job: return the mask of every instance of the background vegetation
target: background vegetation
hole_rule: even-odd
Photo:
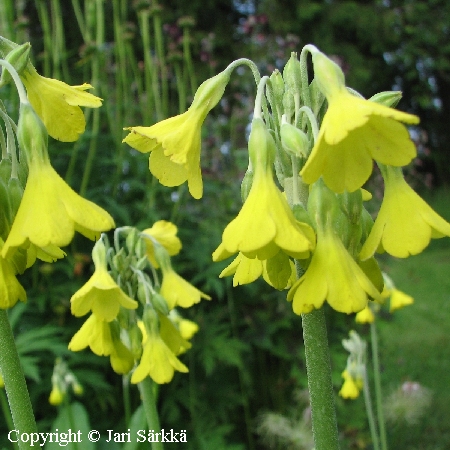
[[[163,427],[187,430],[188,449],[219,449],[296,448],[308,448],[308,408],[303,393],[307,386],[300,318],[293,314],[284,293],[273,292],[263,282],[233,289],[229,280],[217,279],[225,264],[211,264],[211,253],[219,243],[222,230],[240,208],[240,181],[247,164],[245,133],[254,93],[251,74],[244,71],[235,73],[220,105],[214,109],[204,128],[203,147],[205,194],[201,201],[192,201],[183,186],[177,190],[160,187],[149,175],[147,158],[121,144],[124,126],[147,125],[186,109],[198,84],[240,56],[253,59],[264,73],[283,67],[290,54],[310,42],[339,60],[346,73],[348,84],[368,97],[381,90],[402,89],[405,95],[398,108],[421,115],[422,127],[412,130],[420,155],[409,169],[409,179],[448,221],[450,214],[446,184],[450,174],[449,134],[450,84],[450,3],[444,0],[363,1],[221,0],[164,1],[160,7],[145,1],[105,0],[3,0],[0,5],[1,35],[20,43],[31,40],[35,64],[40,73],[75,85],[89,80],[105,104],[99,111],[87,111],[88,129],[75,145],[50,141],[51,162],[73,187],[110,211],[119,226],[127,224],[144,228],[161,218],[177,223],[184,246],[175,262],[177,270],[214,298],[187,312],[201,327],[184,359],[191,372],[177,375],[169,385],[160,387],[159,400]],[[450,267],[449,244],[444,240],[435,242],[424,254],[404,261],[383,258],[382,265],[402,290],[415,297],[415,305],[380,319],[380,348],[386,397],[406,382],[416,382],[431,392],[431,407],[421,403],[406,391],[410,407],[418,409],[418,422],[409,423],[400,412],[388,428],[390,448],[413,450],[442,450],[450,448],[450,376],[448,352],[450,319],[448,274]],[[92,427],[101,430],[127,431],[122,404],[122,380],[112,372],[107,358],[98,358],[88,352],[71,354],[66,345],[82,321],[70,316],[69,298],[92,274],[91,243],[79,237],[73,243],[65,260],[56,263],[36,265],[20,279],[27,289],[29,302],[10,311],[40,430],[48,432],[59,411],[47,403],[55,358],[63,357],[84,387],[84,396],[74,400],[83,404]],[[370,449],[370,439],[362,399],[352,402],[336,398],[343,449]],[[369,340],[368,329],[356,325],[353,318],[327,310],[335,385],[338,392],[347,355],[340,342],[353,327]],[[287,417],[300,437],[293,443],[284,443],[274,435],[291,432],[279,416],[271,416],[268,429],[261,426],[263,413],[274,411]],[[7,447],[7,416],[0,423],[0,445]],[[15,93],[4,91],[10,111],[16,106]],[[132,393],[132,407],[138,408],[138,391]],[[381,189],[375,176],[370,190]],[[0,396],[5,409],[4,391]]]

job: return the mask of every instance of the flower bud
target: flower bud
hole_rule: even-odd
[[[280,72],[276,68],[270,76],[270,89],[267,90],[267,97],[271,107],[273,111],[280,109],[283,103],[283,97],[285,90],[285,86],[283,78]]]
[[[380,104],[384,106],[395,108],[401,99],[402,95],[401,91],[385,91],[376,94],[369,99],[369,101],[370,101]]]
[[[289,153],[297,157],[305,157],[308,155],[309,145],[309,141],[307,135],[303,131],[286,122],[281,124],[280,130],[281,142],[284,150]]]
[[[142,343],[143,337],[142,332],[138,325],[136,323],[130,328],[129,332],[130,346],[131,353],[133,354],[134,359],[138,360],[140,358],[142,351]]]
[[[295,110],[295,102],[293,94],[293,92],[289,90],[286,90],[283,96],[283,109],[284,113],[286,116],[287,120],[291,120],[294,114]]]
[[[159,293],[153,293],[151,297],[151,301],[153,306],[154,306],[155,310],[165,316],[169,314],[169,308],[167,303],[164,297]]]
[[[287,90],[289,90],[295,95],[300,93],[301,87],[301,80],[300,63],[297,57],[297,52],[292,52],[290,58],[286,64],[283,71],[283,77]]]
[[[14,68],[19,75],[21,75],[29,62],[29,56],[31,47],[30,43],[26,43],[17,47],[7,54],[5,60],[9,62]],[[6,70],[3,68],[0,79],[0,87],[5,85],[12,81],[12,77],[8,70]]]

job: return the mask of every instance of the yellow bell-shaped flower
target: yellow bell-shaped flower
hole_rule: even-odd
[[[176,357],[175,353],[179,353],[181,342],[184,341],[179,335],[179,331],[175,330],[178,333],[179,339],[175,335],[175,341],[170,338],[168,343],[159,332],[159,325],[161,321],[161,327],[167,329],[163,332],[167,334],[170,320],[163,316],[158,316],[155,311],[147,309],[144,313],[144,324],[138,324],[143,331],[143,341],[142,339],[143,351],[142,356],[139,364],[133,373],[130,381],[135,384],[140,382],[149,376],[158,384],[162,384],[170,382],[174,375],[175,370],[180,372],[187,373],[189,369]]]
[[[99,108],[102,104],[103,100],[85,91],[93,87],[86,83],[80,86],[71,86],[58,80],[44,77],[38,74],[35,68],[29,63],[27,67],[20,77],[26,86],[28,98],[34,109],[43,122],[50,136],[58,140],[65,142],[69,142],[76,141],[84,131],[86,123],[85,118],[80,106],[84,106],[92,108]]]
[[[165,248],[170,256],[176,255],[180,252],[182,245],[180,239],[176,236],[177,232],[177,227],[172,222],[161,220],[154,223],[152,227],[142,231],[141,236],[144,238],[146,246],[146,254],[151,263],[155,268],[159,267],[155,257],[155,252],[152,238],[154,239]]]
[[[285,198],[275,184],[273,179],[272,166],[274,158],[274,148],[275,144],[262,119],[256,117],[252,123],[252,129],[249,140],[249,152],[254,172],[253,182],[249,194],[238,215],[225,229],[222,236],[222,246],[230,255],[239,252],[249,258],[268,259],[274,256],[281,250],[293,257],[301,259],[309,257],[309,251],[314,248],[315,233],[310,226],[296,220]]]
[[[105,246],[101,238],[95,245],[92,254],[95,267],[94,273],[85,285],[74,294],[71,299],[71,313],[77,317],[81,317],[91,311],[98,317],[108,322],[114,320],[118,314],[121,306],[127,309],[137,309],[138,303],[123,292],[121,288],[116,283],[108,272],[107,267]]]
[[[203,187],[200,164],[201,142],[201,127],[208,113],[220,101],[230,77],[232,69],[228,68],[219,74],[203,82],[197,90],[190,108],[184,113],[164,120],[149,127],[141,126],[126,128],[132,132],[122,141],[143,153],[151,152],[149,166],[151,172],[164,186],[177,186],[187,181],[190,194],[197,199],[201,198],[203,193]]]
[[[355,399],[359,396],[360,390],[357,383],[348,372],[347,370],[343,370],[342,377],[344,378],[344,382],[339,393],[340,396],[345,399]]]
[[[420,253],[426,248],[432,238],[441,238],[445,236],[450,236],[450,224],[435,212],[425,201],[421,199],[405,181],[400,168],[379,165],[385,182],[385,189],[383,201],[377,217],[371,231],[360,252],[360,258],[364,260],[370,257],[377,251],[385,251],[395,257],[403,258]]]
[[[27,300],[26,292],[18,281],[13,267],[10,261],[0,256],[0,309],[5,309],[10,308],[16,304],[19,299],[24,302]],[[0,237],[0,250],[3,246],[3,242]]]
[[[367,306],[368,296],[381,301],[381,295],[363,271],[347,251],[342,243],[331,227],[325,229],[317,228],[317,244],[309,266],[303,276],[293,285],[288,293],[288,300],[293,302],[293,309],[296,314],[304,314],[321,307],[326,299],[331,307],[337,311],[346,313],[359,312]]]
[[[183,308],[187,308],[195,304],[199,303],[202,298],[204,299],[211,300],[211,297],[199,290],[179,275],[171,268],[162,268],[163,272],[163,280],[161,286],[160,293],[164,298],[169,306],[169,310],[178,306]]]
[[[373,323],[375,320],[375,316],[372,310],[368,304],[364,309],[358,312],[355,317],[355,321],[358,323]]]
[[[392,289],[390,293],[390,311],[391,313],[396,310],[412,304],[414,303],[414,299],[410,296],[403,292],[397,289]]]
[[[18,128],[18,138],[27,158],[29,173],[23,196],[11,229],[2,251],[2,257],[11,257],[18,247],[28,248],[30,243],[43,249],[50,248],[54,254],[55,246],[60,247],[68,245],[77,231],[92,240],[97,239],[102,231],[107,231],[115,226],[112,217],[104,210],[92,202],[84,199],[72,190],[56,172],[50,163],[47,151],[47,134],[42,123],[29,104],[21,104],[21,110]]]
[[[99,356],[109,356],[114,350],[114,346],[109,323],[96,316],[95,314],[92,314],[84,323],[80,329],[72,338],[68,346],[69,350],[74,351],[79,351],[89,346],[94,353]]]
[[[65,396],[65,393],[61,391],[61,389],[56,385],[54,385],[50,393],[49,398],[48,400],[51,405],[56,406],[60,405],[63,401]]]
[[[323,119],[317,140],[307,161],[301,172],[303,181],[310,184],[322,177],[329,188],[338,193],[355,191],[365,183],[372,172],[373,160],[394,166],[405,166],[416,156],[416,149],[405,126],[400,123],[415,124],[419,122],[418,117],[357,97],[349,93],[345,86],[344,76],[340,68],[322,53],[318,51],[313,53],[315,79],[328,101],[328,109]]]

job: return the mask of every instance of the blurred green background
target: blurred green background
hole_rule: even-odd
[[[247,166],[246,135],[255,89],[251,73],[245,69],[235,71],[221,103],[212,111],[203,128],[202,155],[205,195],[199,202],[190,198],[184,185],[174,190],[158,185],[148,172],[148,158],[121,144],[126,126],[147,125],[186,110],[198,85],[240,56],[255,60],[263,75],[282,68],[293,50],[299,52],[304,44],[313,43],[338,61],[346,73],[347,84],[368,97],[381,90],[400,89],[405,94],[398,108],[421,116],[421,126],[410,130],[418,148],[418,157],[407,169],[408,180],[443,217],[450,221],[448,181],[450,176],[450,3],[444,0],[414,1],[381,1],[203,0],[154,2],[117,0],[1,0],[0,5],[0,34],[18,43],[32,42],[33,62],[41,74],[73,84],[92,83],[94,93],[104,99],[104,108],[86,112],[88,124],[85,134],[74,144],[49,140],[52,164],[74,189],[106,208],[114,217],[118,226],[131,225],[144,229],[160,218],[176,222],[184,249],[174,260],[177,271],[214,298],[183,313],[201,326],[191,349],[182,359],[190,368],[189,374],[177,374],[171,383],[160,388],[159,401],[162,425],[167,429],[186,429],[189,449],[311,449],[306,391],[307,385],[300,317],[294,315],[284,293],[272,291],[263,281],[237,288],[217,277],[227,263],[212,263],[211,254],[219,243],[222,230],[240,209],[240,182]],[[450,448],[450,280],[450,242],[445,239],[436,241],[422,254],[403,261],[383,256],[380,263],[399,288],[415,298],[415,304],[392,315],[385,313],[378,320],[383,386],[389,414],[388,439],[391,449],[422,450],[445,450]],[[84,396],[75,400],[84,404],[92,429],[124,431],[121,378],[112,372],[107,358],[99,358],[86,351],[79,355],[68,352],[67,343],[83,321],[70,316],[70,297],[92,274],[90,255],[92,243],[78,236],[67,251],[67,258],[51,265],[37,264],[21,277],[29,298],[27,305],[17,305],[10,313],[40,430],[48,432],[59,411],[47,403],[55,357],[63,357],[85,388]],[[346,401],[336,396],[342,449],[372,449],[363,400]],[[327,309],[334,382],[338,393],[347,355],[340,342],[353,328],[369,341],[368,327],[355,324],[353,316],[346,316]],[[12,89],[0,92],[13,118],[17,118],[17,96]],[[374,211],[381,201],[382,187],[376,173],[368,186],[374,194]],[[8,448],[6,420],[0,420],[0,444]],[[412,419],[397,406],[400,400],[416,414]],[[140,405],[137,389],[132,398],[133,409]],[[286,435],[295,435],[294,443],[285,440]],[[421,401],[418,391],[432,402]]]

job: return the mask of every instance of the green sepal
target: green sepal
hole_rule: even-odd
[[[266,266],[267,274],[271,284],[278,290],[283,290],[287,286],[289,279],[291,275],[291,268],[288,255],[281,251],[279,251],[276,255],[266,261]]]
[[[242,181],[241,186],[241,198],[243,203],[244,203],[248,196],[253,182],[254,173],[252,170],[248,169],[245,174]]]
[[[301,70],[300,63],[297,57],[297,52],[291,52],[291,55],[283,70],[283,77],[287,90],[291,91],[295,95],[300,93],[301,89]]]
[[[402,92],[400,91],[385,91],[378,93],[377,93],[368,100],[377,103],[384,106],[395,108],[400,101],[402,97]]]
[[[0,180],[0,236],[3,241],[5,241],[9,233],[12,223],[11,205],[8,193],[8,189],[7,185],[1,177]]]
[[[383,276],[377,261],[374,257],[372,257],[364,261],[357,260],[357,262],[360,267],[375,287],[380,293],[382,292],[384,287],[384,283]]]
[[[20,205],[23,196],[24,190],[20,181],[18,178],[11,178],[8,182],[8,193],[10,202],[11,210],[11,214],[12,220],[14,220]]]
[[[7,184],[11,176],[12,164],[12,163],[9,157],[5,158],[0,161],[0,179],[1,179]]]
[[[30,43],[26,43],[17,47],[7,54],[5,60],[11,64],[19,75],[21,75],[29,63],[30,62],[29,57],[31,47]],[[9,71],[3,68],[0,78],[0,88],[6,85],[12,81],[12,77]]]

